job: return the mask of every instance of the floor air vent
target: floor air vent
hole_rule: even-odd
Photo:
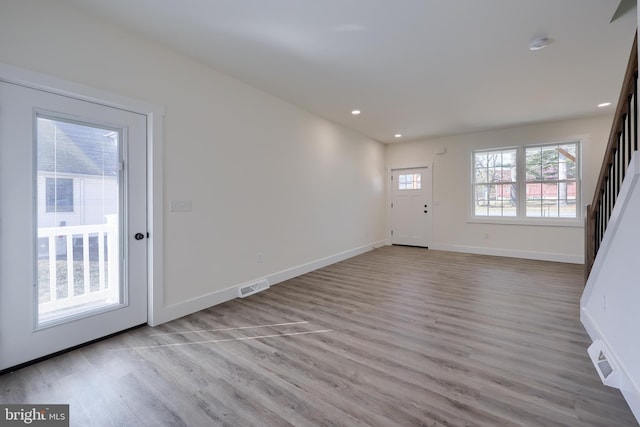
[[[238,297],[243,298],[249,296],[269,288],[270,286],[268,280],[264,279],[254,283],[242,285],[238,287]]]

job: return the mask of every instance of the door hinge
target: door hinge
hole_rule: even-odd
[[[394,206],[392,202],[391,204],[391,208],[395,207]]]
[[[393,235],[393,230],[391,230],[391,235]]]
[[[393,175],[391,175],[391,181],[393,181]]]

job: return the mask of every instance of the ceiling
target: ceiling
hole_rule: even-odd
[[[70,4],[188,54],[244,82],[330,120],[356,130],[376,140],[387,143],[603,113],[596,105],[609,100],[611,114],[615,107],[637,23],[636,9],[609,23],[621,0],[177,0],[64,0]],[[552,43],[542,50],[530,51],[527,46],[534,37],[551,37]],[[359,116],[350,115],[353,108],[363,111]]]

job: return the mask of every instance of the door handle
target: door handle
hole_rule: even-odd
[[[424,213],[428,213],[428,211],[426,210],[424,210]]]
[[[145,237],[143,233],[136,233],[134,237],[137,240],[141,240],[145,238],[143,237]]]

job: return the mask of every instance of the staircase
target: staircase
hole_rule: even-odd
[[[596,370],[604,384],[620,389],[636,418],[640,421],[640,221],[640,157],[638,153],[637,91],[638,67],[637,33],[631,53],[593,201],[587,208],[585,223],[585,289],[581,299],[581,320],[593,342],[588,351]]]

